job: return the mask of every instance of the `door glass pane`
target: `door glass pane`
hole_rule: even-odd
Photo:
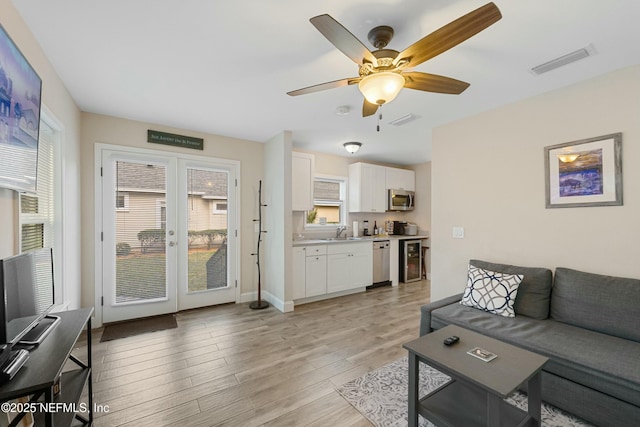
[[[187,288],[188,292],[197,292],[228,287],[227,262],[227,236],[228,224],[227,209],[228,187],[228,172],[193,168],[187,168],[187,188],[188,236],[188,284]]]
[[[136,302],[167,297],[165,228],[166,214],[166,166],[116,161],[116,184],[114,194],[116,244],[115,247],[116,265],[115,303]],[[126,210],[124,196],[126,194]]]

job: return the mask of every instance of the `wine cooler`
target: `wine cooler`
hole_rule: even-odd
[[[421,280],[422,261],[421,256],[421,240],[400,240],[400,255],[399,278],[401,282],[406,283]]]

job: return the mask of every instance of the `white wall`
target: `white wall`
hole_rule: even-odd
[[[267,232],[264,236],[264,266],[262,277],[262,284],[268,293],[267,298],[277,308],[282,311],[293,311],[292,294],[292,248],[291,244],[292,228],[291,194],[292,190],[291,179],[292,169],[291,146],[291,132],[285,131],[265,143],[264,156],[263,203],[267,205],[263,210],[264,228]]]
[[[81,275],[80,246],[81,227],[80,222],[80,111],[30,31],[12,4],[10,0],[0,0],[0,22],[19,48],[42,79],[42,102],[64,128],[62,133],[63,147],[61,154],[63,211],[62,216],[62,253],[55,255],[62,259],[63,267],[62,276],[65,293],[64,298],[70,309],[80,307],[81,292],[80,279]],[[3,213],[0,223],[0,234],[2,242],[0,246],[0,257],[17,253],[17,245],[18,221],[4,221],[8,212],[16,212],[17,197],[13,194],[9,195],[7,190],[0,190],[0,209]]]
[[[640,278],[640,247],[638,243],[640,231],[640,66],[635,66],[434,129],[432,171],[432,301],[464,290],[467,262],[471,257],[502,263],[553,268],[560,266],[598,273]],[[624,206],[545,209],[544,147],[556,144],[609,134],[622,131]],[[452,239],[453,226],[464,226],[465,239]]]
[[[82,160],[84,166],[82,172],[82,224],[83,228],[82,241],[83,288],[82,299],[85,306],[93,305],[95,297],[95,273],[94,250],[96,231],[94,220],[95,216],[94,183],[95,179],[94,160],[95,143],[102,143],[158,150],[164,152],[174,152],[240,161],[240,193],[239,198],[241,207],[240,226],[240,266],[241,280],[239,284],[241,294],[251,294],[257,287],[257,275],[254,258],[250,255],[255,249],[255,234],[253,230],[253,220],[257,215],[256,199],[258,184],[263,172],[263,144],[249,141],[182,130],[154,124],[145,123],[88,113],[82,113]],[[147,129],[149,129],[204,138],[204,151],[198,151],[156,144],[147,143]]]

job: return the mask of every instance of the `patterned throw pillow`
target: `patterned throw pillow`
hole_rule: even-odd
[[[468,282],[460,304],[472,307],[506,317],[515,317],[515,312],[513,307],[519,286],[524,276],[495,272],[475,267],[469,265],[468,270]]]

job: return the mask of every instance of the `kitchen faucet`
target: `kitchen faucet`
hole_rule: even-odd
[[[346,230],[347,227],[345,226],[338,226],[336,232],[336,238],[339,238],[342,232]]]

